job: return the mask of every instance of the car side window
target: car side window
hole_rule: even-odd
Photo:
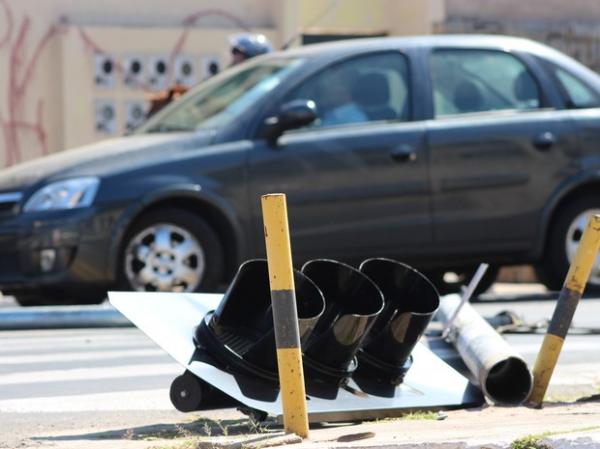
[[[524,64],[516,57],[508,53],[491,50],[478,50],[444,49],[434,51],[430,58],[430,67],[433,89],[434,112],[436,117],[468,113],[508,110],[528,110],[541,108],[540,91],[537,83]]]
[[[317,119],[309,127],[317,128],[377,121],[395,121],[408,120],[409,114],[408,65],[405,57],[398,52],[385,52],[372,55],[357,57],[326,68],[302,83],[285,96],[283,103],[299,99],[313,100],[317,108]]]
[[[554,66],[554,74],[563,88],[568,97],[569,108],[593,108],[600,107],[600,99],[598,94],[591,89],[580,80],[570,73],[558,67]]]

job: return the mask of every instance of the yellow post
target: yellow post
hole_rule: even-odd
[[[576,255],[571,264],[555,308],[554,313],[535,363],[533,371],[534,382],[532,391],[529,397],[529,403],[535,406],[541,406],[565,339],[580,298],[584,290],[600,246],[600,215],[591,215],[578,247]]]
[[[263,220],[268,263],[275,335],[277,350],[278,367],[285,431],[294,433],[303,438],[308,437],[308,422],[302,361],[296,304],[293,270],[287,213],[286,198],[284,194],[269,194],[262,197]]]

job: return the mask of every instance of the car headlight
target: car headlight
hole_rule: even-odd
[[[35,192],[26,203],[23,208],[24,212],[28,212],[49,210],[70,209],[86,207],[91,205],[96,195],[100,180],[95,177],[86,177],[82,178],[74,178],[55,182],[47,185]]]

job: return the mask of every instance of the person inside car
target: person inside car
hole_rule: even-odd
[[[352,96],[352,88],[355,77],[352,73],[347,71],[334,69],[326,76],[322,80],[318,105],[322,112],[320,126],[330,126],[344,124],[365,122],[369,120],[365,113],[354,100]]]

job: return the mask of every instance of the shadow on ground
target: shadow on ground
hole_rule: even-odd
[[[274,421],[257,422],[249,419],[225,420],[215,420],[200,418],[191,422],[171,424],[158,424],[99,432],[69,435],[53,436],[38,436],[31,440],[55,441],[86,440],[105,440],[120,439],[139,440],[170,439],[189,437],[234,436],[239,435],[266,434],[280,431],[281,427]]]

